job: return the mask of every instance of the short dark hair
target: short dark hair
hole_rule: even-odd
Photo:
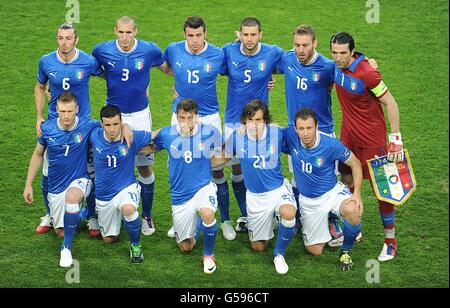
[[[297,120],[299,119],[306,120],[309,118],[311,118],[313,119],[316,126],[317,126],[318,121],[317,118],[315,111],[311,108],[310,107],[306,107],[298,110],[295,115],[295,119],[294,124],[296,128],[297,124]]]
[[[68,22],[64,23],[58,26],[56,33],[57,36],[60,29],[65,30],[69,29],[73,29],[75,37],[76,39],[77,35],[77,31],[75,27],[72,23],[66,23]]]
[[[116,27],[118,23],[122,23],[127,24],[131,23],[135,26],[133,27],[136,28],[136,23],[134,18],[132,17],[127,16],[123,16],[119,17],[116,21]]]
[[[254,99],[247,103],[242,112],[240,118],[240,120],[242,124],[246,124],[246,120],[251,118],[260,110],[264,111],[263,112],[263,117],[264,121],[266,124],[270,124],[272,120],[268,109],[266,104],[261,100],[257,99]]]
[[[63,92],[58,96],[57,101],[58,102],[66,103],[74,101],[78,106],[78,101],[76,96],[71,92]]]
[[[355,43],[353,38],[349,33],[345,32],[337,32],[331,37],[330,42],[330,49],[331,51],[332,44],[336,44],[343,45],[348,44],[350,52],[351,50],[352,52],[355,48]]]
[[[117,115],[119,115],[119,119],[121,119],[121,112],[119,108],[117,106],[108,104],[103,107],[102,108],[100,112],[100,118],[102,122],[103,120],[103,118],[112,118],[116,116]]]
[[[198,16],[189,16],[185,21],[183,27],[184,32],[186,32],[186,28],[190,28],[197,29],[201,27],[203,27],[204,33],[206,30],[206,25],[202,17]]]
[[[176,114],[180,110],[191,113],[198,114],[198,107],[196,101],[193,99],[187,98],[189,99],[184,99],[177,104],[176,107]]]
[[[262,30],[260,21],[257,18],[253,17],[248,17],[244,19],[241,21],[240,28],[241,31],[243,26],[250,27],[258,26],[258,31],[261,32],[261,30]]]
[[[316,39],[316,35],[315,31],[313,27],[307,24],[301,24],[294,29],[293,36],[297,35],[301,36],[302,35],[309,35],[312,37],[313,41]]]

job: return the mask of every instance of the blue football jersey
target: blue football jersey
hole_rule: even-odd
[[[194,99],[198,105],[198,115],[203,116],[213,114],[219,112],[219,105],[217,97],[216,84],[218,74],[225,74],[224,54],[223,50],[211,44],[207,44],[204,51],[198,54],[189,53],[186,41],[171,43],[165,50],[164,55],[165,60],[170,64],[174,72],[175,84],[175,88],[179,95],[175,100],[172,107],[174,113],[175,112],[177,103],[186,98]]]
[[[254,99],[260,99],[268,105],[269,101],[268,84],[271,79],[272,73],[285,52],[280,48],[274,45],[260,44],[259,51],[255,54],[250,56],[245,54],[241,51],[241,43],[230,43],[223,47],[225,57],[228,79],[227,101],[225,113],[225,123],[229,123],[230,127],[240,122],[240,116],[246,104]]]
[[[77,118],[75,127],[71,130],[65,130],[60,127],[58,122],[58,118],[50,119],[44,122],[41,126],[42,132],[42,136],[38,138],[38,142],[42,145],[47,148],[48,156],[48,192],[55,194],[60,193],[67,189],[71,182],[79,178],[88,178],[87,166],[89,138],[91,131],[95,128],[101,126],[98,121],[91,120],[88,118]]]
[[[317,140],[315,145],[311,148],[304,147],[293,126],[284,130],[287,145],[286,152],[291,155],[294,172],[300,194],[310,198],[316,198],[331,190],[337,184],[337,178],[335,172],[335,161],[338,160],[343,163],[347,161],[352,152],[346,148],[340,141],[336,139],[323,134],[317,133]]]
[[[285,87],[286,103],[288,115],[288,125],[293,127],[294,123],[295,113],[301,108],[310,107],[314,110],[317,116],[319,130],[328,134],[334,133],[334,124],[332,114],[331,87],[334,82],[335,63],[317,52],[317,57],[311,64],[307,65],[302,64],[298,59],[295,51],[290,51],[285,53],[277,68],[277,72],[285,74]]]
[[[283,185],[284,180],[280,158],[284,144],[284,139],[283,130],[279,127],[270,125],[266,127],[264,138],[257,140],[251,139],[247,133],[244,137],[235,130],[232,135],[228,140],[225,147],[225,151],[229,154],[236,155],[240,162],[244,178],[245,185],[250,192],[257,193],[264,193],[278,188]]]
[[[220,148],[222,145],[222,138],[220,132],[214,127],[210,125],[199,125],[196,133],[192,136],[188,137],[184,137],[179,134],[175,126],[169,126],[162,128],[154,140],[154,143],[158,149],[167,149],[169,156],[169,178],[172,200],[172,205],[182,205],[191,199],[199,189],[210,183],[212,178],[211,159],[211,155],[214,148]]]
[[[135,155],[141,148],[150,143],[151,139],[151,133],[142,131],[133,131],[133,142],[129,148],[126,144],[119,141],[111,142],[106,139],[103,128],[96,128],[90,136],[90,142],[92,145],[94,155],[95,183],[96,199],[103,201],[109,201],[125,188],[137,181],[134,173],[135,165]]]
[[[106,103],[119,107],[122,113],[134,113],[148,108],[149,102],[146,92],[150,79],[150,70],[152,67],[159,66],[165,62],[160,48],[154,43],[136,39],[135,45],[130,51],[125,52],[119,48],[117,40],[112,40],[98,44],[94,48],[92,54],[98,61],[104,70],[107,84],[107,96]]]
[[[102,71],[96,59],[84,52],[77,49],[74,59],[68,63],[63,62],[59,57],[57,51],[44,55],[39,62],[37,80],[40,84],[45,84],[49,81],[49,87],[51,99],[48,103],[48,118],[50,119],[58,117],[56,110],[56,104],[58,96],[63,92],[70,91],[77,97],[79,108],[78,117],[90,117],[89,79],[91,75],[95,76],[100,75]]]

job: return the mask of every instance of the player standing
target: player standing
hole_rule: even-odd
[[[104,69],[107,86],[107,95],[106,104],[116,106],[121,110],[123,122],[129,124],[134,130],[151,131],[152,125],[151,114],[149,108],[149,101],[146,91],[150,81],[150,71],[151,67],[157,67],[162,71],[169,74],[170,68],[164,60],[161,50],[156,44],[135,38],[138,32],[134,19],[127,16],[122,16],[116,21],[115,30],[116,39],[101,43],[95,46],[92,53]],[[156,232],[152,217],[155,175],[151,167],[153,163],[153,155],[138,155],[135,160],[139,175],[139,183],[141,187],[142,209],[142,233],[147,236]]]
[[[351,35],[346,32],[338,32],[330,39],[330,48],[336,64],[335,79],[336,89],[343,116],[340,139],[363,163],[363,179],[370,179],[369,170],[365,162],[375,156],[382,156],[388,154],[388,158],[395,162],[403,160],[404,156],[402,140],[400,132],[400,123],[398,106],[394,98],[384,83],[380,72],[367,64],[364,60],[364,55],[355,51],[355,43]],[[384,244],[378,259],[380,261],[387,261],[392,259],[396,256],[397,244],[395,233],[394,214],[395,206],[379,199],[379,209],[384,229]],[[342,180],[348,187],[353,188],[355,180],[345,166],[340,166],[339,170],[342,175]],[[389,136],[389,150],[386,146],[386,125],[382,105],[386,106],[391,132]]]

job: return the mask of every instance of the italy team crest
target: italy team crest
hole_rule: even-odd
[[[137,70],[141,70],[144,66],[144,60],[142,59],[139,59],[135,60],[135,67]]]
[[[313,73],[312,78],[314,82],[318,82],[320,79],[320,73]]]
[[[77,70],[76,73],[76,77],[79,81],[80,80],[82,79],[84,75],[84,71],[82,70]]]
[[[127,146],[120,146],[119,148],[119,152],[121,156],[126,156],[128,152],[128,150]]]
[[[205,63],[204,66],[204,71],[208,73],[209,72],[212,70],[212,66],[211,63]]]
[[[416,189],[416,182],[409,156],[408,151],[405,149],[404,161],[399,163],[393,163],[387,159],[387,155],[372,159],[367,161],[374,190],[378,199],[382,201],[385,201],[395,205],[402,205],[413,193]]]
[[[264,71],[266,68],[266,61],[262,60],[261,59],[258,63],[258,67],[260,71]]]
[[[77,143],[81,143],[83,139],[83,137],[81,133],[79,133],[74,136],[74,141]]]

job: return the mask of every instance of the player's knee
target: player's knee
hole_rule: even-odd
[[[59,238],[63,238],[64,236],[64,228],[56,228],[55,231],[56,236]]]
[[[125,219],[130,218],[130,219],[133,218],[131,221],[135,219],[136,218],[132,216],[135,216],[135,213],[137,213],[136,209],[133,205],[129,204],[126,204],[121,207],[121,211]]]
[[[105,236],[107,237],[103,237],[103,239],[104,243],[109,244],[110,244],[114,243],[117,239],[117,237],[115,236]]]
[[[242,173],[241,165],[239,164],[235,164],[237,165],[232,165],[232,173],[235,175],[241,175]]]
[[[66,192],[65,197],[65,202],[71,204],[77,204],[81,202],[83,198],[83,194],[82,190],[78,188],[72,187]]]
[[[306,249],[308,253],[314,256],[320,256],[322,254],[324,246],[322,245],[312,245],[310,246],[306,246]]]
[[[266,243],[263,241],[255,241],[251,242],[251,247],[253,251],[258,252],[262,252],[266,251],[267,247]]]
[[[150,166],[139,166],[137,167],[138,171],[139,175],[140,175],[145,178],[149,177],[151,176],[153,172]]]
[[[290,205],[282,205],[280,208],[279,212],[281,216],[284,220],[289,221],[295,219],[296,212],[296,208],[293,206],[289,204]]]
[[[204,223],[208,225],[213,223],[215,219],[215,212],[212,210],[208,208],[202,208],[199,213]]]

